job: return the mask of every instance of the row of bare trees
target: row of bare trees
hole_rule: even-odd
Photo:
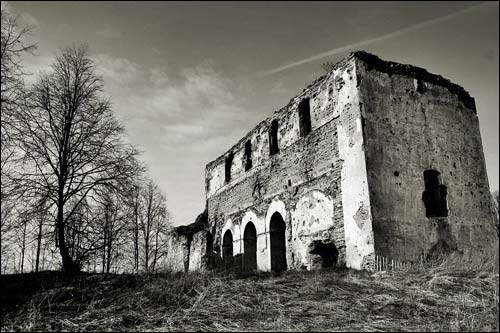
[[[165,197],[158,186],[146,176],[144,166],[138,161],[139,151],[125,141],[123,127],[115,117],[110,101],[103,96],[103,83],[85,46],[75,46],[63,49],[56,57],[50,71],[38,75],[34,83],[28,86],[23,83],[24,74],[21,64],[23,54],[34,51],[36,45],[26,45],[23,40],[30,29],[19,29],[16,20],[2,9],[2,39],[1,43],[2,67],[2,167],[1,171],[2,183],[2,271],[26,272],[25,262],[31,262],[31,270],[50,269],[59,264],[64,271],[74,273],[85,268],[104,272],[119,271],[154,271],[165,256],[165,239],[169,226],[169,218]]]

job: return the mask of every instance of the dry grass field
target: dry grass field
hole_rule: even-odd
[[[127,275],[84,274],[71,278],[56,272],[2,276],[1,290],[2,306],[2,331],[184,331],[346,331],[499,331],[499,289],[498,258],[492,258],[490,263],[472,264],[458,257],[450,257],[440,261],[396,271],[375,273],[342,269],[323,270],[307,272],[290,271],[277,276],[262,274],[239,276],[210,273]]]

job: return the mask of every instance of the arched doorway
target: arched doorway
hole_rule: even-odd
[[[232,257],[233,255],[233,239],[232,234],[230,230],[227,230],[224,235],[223,240],[223,247],[222,251],[223,257],[224,259],[228,257]]]
[[[274,272],[281,272],[287,270],[286,251],[286,237],[285,233],[286,229],[286,225],[281,215],[277,212],[272,215],[270,223],[270,237],[271,259],[271,270]]]
[[[250,221],[246,226],[244,232],[244,269],[248,271],[257,270],[257,258],[256,260],[257,243],[256,230],[254,224]]]
[[[225,268],[229,268],[232,264],[233,258],[233,239],[232,234],[230,230],[227,230],[224,235],[223,237],[222,256]]]

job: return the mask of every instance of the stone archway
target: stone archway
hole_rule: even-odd
[[[222,254],[223,259],[225,260],[228,258],[232,258],[233,254],[233,238],[232,234],[230,230],[226,230],[226,231],[223,237]]]
[[[256,228],[252,222],[248,222],[245,228],[243,238],[244,252],[243,250],[244,256],[244,270],[248,271],[252,271],[257,269],[257,239]]]
[[[224,267],[227,269],[232,267],[233,263],[233,238],[232,234],[230,230],[226,230],[223,237],[222,252],[222,256]]]
[[[272,215],[270,223],[270,237],[271,259],[271,270],[274,272],[281,272],[287,270],[286,249],[286,225],[280,213],[277,212]]]

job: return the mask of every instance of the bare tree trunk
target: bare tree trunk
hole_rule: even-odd
[[[152,265],[152,269],[154,272],[156,267],[158,255],[158,241],[160,229],[159,220],[158,220],[157,224],[157,228],[155,234],[155,243],[154,256]]]
[[[103,247],[102,256],[102,273],[105,273],[105,269],[106,255],[106,230],[104,233]]]
[[[16,261],[16,257],[14,253],[13,262],[13,270],[14,272],[12,273],[17,273],[18,271],[17,272]]]
[[[145,238],[145,257],[144,268],[147,273],[149,270],[149,236],[148,236],[146,237]]]
[[[45,256],[46,250],[46,244],[44,244],[42,251],[42,268],[41,266],[42,271],[43,271],[45,267],[46,255]]]
[[[108,230],[107,248],[107,252],[106,269],[106,273],[110,274],[111,263],[112,245],[112,241],[111,230]]]
[[[23,226],[22,241],[21,252],[20,271],[22,273],[24,273],[24,261],[25,257],[26,241],[26,235],[27,221],[23,221]]]
[[[38,227],[37,243],[36,258],[35,268],[35,272],[38,272],[39,270],[40,255],[41,249],[42,234],[43,218],[43,212],[41,212],[40,215],[40,219]]]
[[[61,184],[60,189],[58,204],[57,223],[56,225],[57,229],[59,251],[62,259],[63,269],[66,273],[75,273],[79,271],[77,266],[71,257],[68,250],[65,240],[64,215],[64,205],[62,189],[64,188]]]
[[[139,269],[139,224],[138,217],[139,219],[138,213],[139,199],[137,194],[136,201],[134,204],[134,214],[135,218],[134,233],[134,271],[137,273]]]

